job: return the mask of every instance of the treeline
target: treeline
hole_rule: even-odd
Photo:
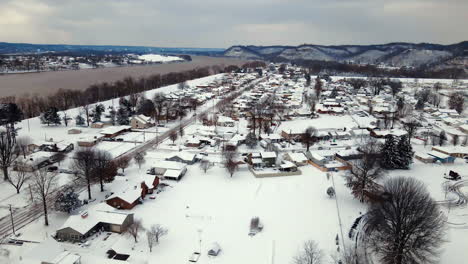
[[[47,110],[53,107],[62,110],[91,104],[111,99],[135,94],[165,86],[183,82],[190,80],[205,77],[214,74],[226,72],[238,66],[231,66],[226,67],[216,66],[198,68],[193,70],[163,74],[157,74],[146,77],[134,78],[130,76],[112,83],[106,82],[91,85],[87,89],[83,90],[60,89],[53,94],[48,96],[32,95],[26,95],[18,97],[14,96],[0,98],[0,103],[16,103],[23,113],[23,118],[30,118],[38,116]]]
[[[350,64],[331,61],[300,60],[299,60],[295,60],[291,62],[296,65],[310,69],[310,73],[316,75],[325,73],[330,75],[346,73],[351,73],[359,75],[377,77],[389,77],[412,78],[425,78],[448,79],[458,79],[466,77],[463,69],[452,68],[437,70],[433,70],[423,67],[415,68],[403,67],[396,69],[391,69],[379,68],[374,65],[366,65]]]

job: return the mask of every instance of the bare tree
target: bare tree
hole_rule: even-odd
[[[135,243],[139,242],[138,241],[139,233],[144,229],[142,225],[142,221],[138,219],[136,219],[132,224],[128,226],[127,230],[128,234],[130,234],[134,239]]]
[[[10,127],[6,127],[5,130],[0,132],[0,166],[2,169],[5,182],[9,179],[8,173],[8,169],[17,158],[18,154],[16,146],[16,138],[15,133]]]
[[[418,121],[414,118],[410,118],[407,120],[402,122],[403,124],[403,128],[408,134],[408,139],[410,142],[412,137],[413,137],[417,130],[420,126],[420,122]]]
[[[313,142],[315,138],[315,135],[317,131],[314,127],[310,126],[309,126],[304,132],[302,135],[302,141],[305,145],[306,143],[307,151],[309,151],[310,146]]]
[[[200,167],[204,172],[205,174],[212,166],[212,165],[210,161],[206,159],[202,159],[200,162]]]
[[[464,105],[465,100],[464,98],[464,94],[460,92],[455,92],[451,94],[449,98],[448,104],[450,108],[451,109],[455,109],[460,115],[464,110],[465,106]]]
[[[151,231],[147,231],[146,233],[147,241],[150,252],[152,252],[152,248],[153,248],[155,242],[155,238],[152,232]]]
[[[113,161],[111,154],[109,152],[101,150],[96,150],[95,153],[95,162],[94,167],[92,172],[94,178],[99,180],[101,191],[102,193],[104,190],[104,181],[109,182],[114,178],[117,173],[117,166]]]
[[[156,225],[152,225],[150,229],[151,232],[154,236],[156,244],[157,243],[159,243],[160,238],[168,234],[168,229],[161,226],[162,225],[157,224]]]
[[[294,264],[320,264],[322,261],[322,253],[318,246],[316,242],[312,240],[309,240],[304,242],[303,247],[300,251],[294,258]]]
[[[230,174],[231,177],[233,177],[233,175],[238,168],[237,158],[238,154],[237,151],[232,151],[224,149],[222,154],[224,159],[224,165]]]
[[[126,168],[128,168],[129,164],[130,164],[131,158],[127,156],[122,156],[114,161],[117,167],[122,170],[122,173],[124,173]]]
[[[145,157],[146,153],[144,152],[137,152],[134,157],[135,162],[138,164],[139,168],[140,169],[141,169],[141,165],[145,163]]]
[[[173,145],[176,139],[177,141],[178,135],[176,131],[172,131],[169,136],[170,139],[173,143]]]
[[[42,202],[44,215],[45,225],[47,226],[49,225],[48,218],[48,207],[47,203],[49,198],[52,194],[56,187],[57,177],[57,173],[48,172],[46,168],[42,168],[33,172],[31,178],[31,184],[30,188],[32,189],[31,192],[33,197],[38,198]]]
[[[382,201],[371,205],[367,214],[367,223],[365,231],[370,242],[370,246],[375,254],[380,258],[381,263],[388,264],[417,263],[435,263],[437,259],[438,249],[444,241],[445,227],[446,218],[427,190],[423,183],[411,177],[396,177],[388,179],[383,185]]]
[[[345,176],[347,181],[346,185],[351,188],[352,194],[360,200],[360,202],[364,202],[365,200],[369,199],[369,195],[379,190],[379,185],[375,182],[383,173],[382,169],[378,165],[378,156],[380,145],[374,138],[368,140],[362,144],[359,148],[362,154],[362,158],[351,163],[351,169],[347,175]]]
[[[72,168],[76,171],[75,175],[79,181],[84,183],[87,185],[88,193],[88,199],[92,199],[91,192],[91,186],[93,179],[93,171],[96,165],[96,151],[91,148],[84,148],[75,152],[72,163]]]
[[[30,178],[30,173],[22,166],[17,164],[16,169],[13,173],[8,174],[10,175],[9,176],[8,182],[14,187],[17,192],[17,194],[19,194],[22,187],[26,181]]]

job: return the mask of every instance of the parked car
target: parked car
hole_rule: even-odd
[[[213,243],[211,247],[208,252],[208,255],[211,256],[218,256],[219,252],[220,254],[221,248],[218,243]]]
[[[199,260],[201,253],[197,252],[193,252],[189,259],[189,262],[197,262]]]
[[[58,167],[56,166],[49,166],[47,169],[47,171],[52,172],[58,171]]]

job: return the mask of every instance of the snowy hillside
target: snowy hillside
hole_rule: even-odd
[[[226,50],[224,55],[230,57],[278,60],[312,60],[335,61],[352,61],[360,63],[382,63],[395,66],[411,66],[416,67],[424,65],[440,63],[448,59],[456,58],[463,62],[466,60],[467,41],[456,44],[450,45],[443,45],[420,43],[422,44],[402,43],[393,43],[381,45],[353,45],[331,46],[314,45],[288,46],[234,46]]]

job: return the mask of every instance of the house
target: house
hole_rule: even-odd
[[[82,137],[77,140],[77,145],[81,147],[92,147],[94,146],[100,141],[101,137],[94,136],[90,136],[86,137]]]
[[[152,121],[151,117],[147,117],[147,116],[140,114],[141,115],[136,115],[132,117],[130,121],[130,125],[132,129],[143,129],[148,128],[153,126],[154,124]]]
[[[284,159],[291,162],[297,166],[300,166],[307,165],[308,158],[306,157],[304,153],[287,153],[284,155]]]
[[[100,135],[101,134],[106,138],[113,138],[118,136],[126,132],[130,131],[131,127],[131,126],[126,125],[122,125],[120,126],[110,126],[100,131]]]
[[[283,162],[280,166],[279,170],[285,172],[294,172],[298,171],[298,170],[297,166],[293,163],[289,161],[285,160],[287,161],[283,161]]]
[[[262,161],[261,154],[259,153],[249,153],[247,156],[247,160],[250,165],[254,168],[258,168],[262,167],[263,163]]]
[[[276,163],[276,159],[277,157],[275,152],[262,152],[260,153],[263,165],[267,167],[274,167]]]
[[[219,116],[216,122],[218,126],[229,127],[234,127],[235,123],[235,122],[232,118],[224,116]]]
[[[315,152],[309,151],[307,153],[307,157],[314,163],[320,166],[326,165],[325,164],[327,160],[326,158]]]
[[[52,164],[57,161],[56,160],[57,154],[53,152],[40,151],[32,153],[24,158],[23,156],[19,157],[15,164],[14,163],[14,168],[17,169],[20,167],[23,170],[30,172],[36,171],[36,170],[47,166]]]
[[[186,140],[185,144],[183,144],[187,147],[190,147],[197,148],[201,146],[201,140],[197,137],[194,136]]]
[[[433,150],[433,151],[426,153],[430,156],[434,157],[434,158],[436,162],[438,161],[442,163],[454,163],[455,157],[452,157],[448,155],[438,151]]]
[[[262,140],[266,140],[268,143],[268,141],[272,143],[279,143],[282,139],[282,137],[278,134],[261,134],[260,137]]]
[[[56,238],[60,241],[66,241],[81,242],[96,232],[104,231],[109,232],[121,233],[125,232],[130,225],[133,224],[133,214],[129,213],[97,209],[102,205],[99,205],[94,208],[87,208],[89,210],[78,215],[74,215],[70,216],[61,228],[56,231]]]
[[[183,163],[188,164],[190,165],[195,163],[196,161],[196,155],[192,153],[184,152],[180,152],[171,155],[166,158],[165,160],[169,161],[173,161]]]
[[[139,185],[131,186],[121,192],[115,193],[106,199],[106,203],[111,206],[118,209],[124,209],[129,210],[135,207],[145,197],[148,192],[148,186],[143,182]]]
[[[96,122],[91,124],[91,128],[97,128],[99,129],[104,128],[105,124],[102,122]]]
[[[175,180],[179,181],[185,174],[187,170],[187,165],[183,163],[172,161],[158,161],[155,166],[150,169],[148,172],[158,176],[162,176],[162,178],[171,180]]]

